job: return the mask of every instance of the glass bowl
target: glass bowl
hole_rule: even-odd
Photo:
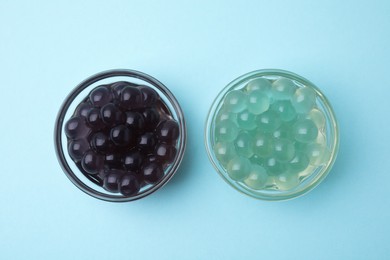
[[[300,76],[288,71],[272,69],[254,71],[241,76],[230,83],[218,94],[210,109],[205,126],[205,145],[210,160],[215,169],[226,182],[237,190],[254,198],[273,201],[290,199],[306,193],[314,188],[326,177],[333,165],[337,155],[339,143],[339,136],[338,125],[332,108],[329,102],[322,92],[311,82]]]
[[[183,158],[186,145],[186,126],[182,110],[178,102],[172,93],[160,82],[154,78],[142,72],[131,70],[118,69],[100,72],[86,79],[74,88],[64,101],[56,118],[54,137],[56,153],[60,164],[64,172],[74,185],[87,194],[98,199],[113,202],[125,202],[139,199],[149,195],[159,189],[171,179],[176,172]],[[81,172],[74,161],[70,158],[67,148],[68,141],[64,129],[64,125],[73,114],[76,108],[88,95],[94,88],[101,85],[113,83],[119,81],[124,81],[140,85],[144,85],[154,89],[159,96],[169,114],[179,124],[179,136],[175,147],[177,151],[172,163],[165,167],[163,177],[156,183],[152,185],[150,184],[143,186],[137,194],[132,196],[125,196],[119,193],[113,193],[106,190],[97,184]]]

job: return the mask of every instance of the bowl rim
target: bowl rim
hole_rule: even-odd
[[[268,201],[281,201],[293,199],[301,196],[307,193],[316,187],[326,178],[334,164],[338,154],[340,138],[338,122],[337,121],[334,111],[330,102],[317,86],[310,81],[303,77],[290,71],[279,69],[261,69],[249,72],[242,75],[233,80],[224,87],[217,95],[213,101],[207,114],[204,132],[204,141],[207,154],[210,161],[214,168],[224,181],[236,190],[246,195],[256,199]],[[307,86],[311,87],[316,91],[317,95],[325,105],[329,115],[330,125],[333,131],[333,138],[331,156],[327,164],[314,180],[305,187],[297,192],[285,195],[280,195],[254,194],[241,187],[240,189],[238,184],[234,184],[235,181],[229,179],[220,171],[220,167],[218,165],[218,161],[215,157],[212,146],[211,138],[212,134],[212,120],[218,111],[217,108],[225,94],[230,90],[251,79],[262,76],[281,76],[293,79]]]
[[[187,138],[187,133],[186,124],[183,112],[180,105],[175,97],[167,87],[155,78],[145,73],[139,71],[128,69],[113,69],[100,72],[88,77],[77,85],[66,97],[61,106],[56,118],[54,130],[54,145],[58,161],[63,171],[70,181],[78,188],[85,193],[93,197],[104,201],[113,202],[127,202],[137,200],[145,197],[153,193],[165,185],[174,175],[177,171],[183,159],[186,148]],[[180,142],[175,160],[171,165],[169,170],[159,182],[148,189],[134,196],[127,197],[122,195],[115,194],[117,195],[106,194],[96,190],[86,185],[83,181],[78,178],[69,165],[65,155],[62,143],[62,132],[64,124],[64,118],[71,104],[80,93],[91,85],[99,81],[112,77],[126,77],[138,79],[148,83],[160,90],[170,102],[178,119],[180,134]]]

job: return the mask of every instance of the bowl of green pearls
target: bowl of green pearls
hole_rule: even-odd
[[[332,108],[328,100],[320,90],[312,83],[303,77],[287,71],[272,69],[250,72],[234,80],[223,89],[214,101],[209,112],[205,129],[205,139],[206,149],[211,162],[216,170],[226,182],[239,191],[254,198],[273,201],[290,199],[304,194],[316,187],[327,175],[332,167],[337,155],[339,144],[339,136],[338,125]]]

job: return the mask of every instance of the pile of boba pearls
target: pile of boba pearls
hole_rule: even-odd
[[[317,105],[317,92],[311,87],[300,84],[289,78],[279,76],[275,78],[258,77],[250,81],[240,89],[233,89],[225,94],[222,104],[216,112],[214,130],[214,141],[213,148],[216,158],[227,174],[230,179],[252,190],[279,190],[288,191],[298,187],[300,183],[310,176],[316,168],[327,163],[331,153],[326,143],[326,121],[324,113]]]
[[[84,176],[110,193],[120,193],[126,197],[135,196],[141,192],[143,187],[152,187],[164,178],[166,169],[174,162],[177,152],[176,148],[180,134],[179,125],[170,112],[160,95],[151,87],[123,81],[118,81],[110,84],[97,86],[82,101],[77,107],[70,119],[65,124],[65,132],[68,142],[68,152],[70,157]]]

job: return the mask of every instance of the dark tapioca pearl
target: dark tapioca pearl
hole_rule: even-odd
[[[107,153],[110,147],[109,146],[109,140],[106,134],[102,133],[103,132],[100,132],[93,134],[91,138],[91,146],[98,152]]]
[[[142,103],[142,95],[140,91],[137,87],[129,86],[127,86],[123,88],[121,92],[119,104],[122,108],[130,110],[131,109],[135,108],[139,108]]]
[[[103,128],[104,126],[104,124],[101,118],[100,113],[100,109],[98,108],[94,108],[90,110],[87,116],[87,121],[90,127],[94,130],[99,130]]]
[[[109,153],[105,155],[105,165],[109,166],[111,168],[120,168],[122,164],[122,159],[120,154],[114,153]]]
[[[90,133],[91,129],[87,126],[85,119],[82,117],[71,117],[73,118],[69,119],[65,125],[65,133],[69,139],[77,139],[82,138],[86,136]]]
[[[143,105],[146,106],[150,106],[154,105],[158,98],[159,97],[157,93],[153,88],[146,86],[140,86],[139,88],[142,94],[143,101]]]
[[[81,103],[80,103],[76,109],[76,113],[75,114],[79,116],[81,116],[85,118],[87,118],[89,111],[93,108],[92,104],[88,101],[85,102]]]
[[[77,140],[73,140],[69,143],[68,147],[68,151],[70,156],[76,163],[80,161],[85,153],[89,148],[89,145],[86,139],[81,139]]]
[[[105,86],[99,86],[92,90],[92,91],[89,96],[90,101],[93,106],[97,107],[101,107],[111,102],[113,97],[113,95],[110,88]]]
[[[81,163],[80,163],[76,165],[78,166],[78,167],[85,177],[91,181],[92,182],[100,186],[104,185],[103,184],[103,182],[104,176],[100,176],[100,170],[98,174],[92,175],[84,171],[84,170],[81,165]]]
[[[122,90],[123,90],[124,87],[128,86],[128,83],[126,82],[115,82],[115,83],[111,85],[112,91],[113,89],[114,97],[114,98],[119,100],[120,95]]]
[[[148,163],[144,164],[141,171],[143,175],[144,179],[145,182],[149,184],[154,184],[161,180],[164,175],[164,170],[163,172],[162,166],[157,163]]]
[[[145,129],[148,130],[154,130],[159,122],[160,118],[160,116],[158,112],[155,108],[146,108],[142,113],[145,120]]]
[[[103,185],[103,181],[105,177],[107,174],[107,170],[111,169],[109,168],[105,165],[104,166],[100,171],[99,169],[98,174],[94,175],[89,175],[88,173],[88,176],[96,176],[100,179],[102,180],[101,183],[100,187],[101,186]]]
[[[161,101],[162,100],[157,100],[155,107],[157,107],[161,113],[160,114],[160,119],[161,121],[171,119],[171,113],[166,104]]]
[[[117,174],[121,176],[125,175],[127,172],[124,170],[120,168],[111,167],[106,167],[104,168],[103,168],[99,171],[98,175],[94,175],[96,176],[100,176],[98,177],[102,179],[102,182],[104,179],[108,174],[113,173]]]
[[[124,125],[120,125],[113,127],[110,132],[110,138],[113,143],[118,146],[131,146],[135,143],[135,139],[133,134],[131,130]]]
[[[123,171],[119,170],[106,170],[106,174],[103,181],[103,188],[111,192],[118,192],[119,190],[119,183],[124,173]]]
[[[134,195],[138,193],[140,189],[140,184],[137,178],[132,174],[127,174],[123,176],[120,181],[119,188],[120,193],[125,196],[130,196]]]
[[[173,146],[168,144],[162,143],[161,143],[157,145],[155,149],[155,154],[157,158],[160,162],[171,163],[174,159],[176,155],[176,148]]]
[[[104,157],[91,150],[88,150],[84,155],[81,161],[81,165],[85,172],[89,173],[90,174],[96,174],[103,168],[104,164]]]
[[[154,148],[156,143],[156,138],[153,133],[149,132],[147,132],[138,137],[138,147],[144,152],[153,151]]]
[[[119,81],[112,84],[111,87],[113,91],[114,95],[114,98],[118,100],[116,101],[119,101],[121,94],[122,90],[126,87],[129,86],[133,87],[137,86],[136,84],[128,82],[123,81]]]
[[[148,154],[144,160],[146,162],[152,163],[153,162],[158,162],[158,160],[157,156],[153,154],[149,154],[149,156]]]
[[[175,143],[179,136],[179,126],[177,122],[173,120],[167,120],[165,121],[160,123],[157,128],[156,133],[159,140],[163,142],[170,143]]]
[[[117,106],[112,103],[108,103],[110,104],[107,104],[101,108],[101,117],[104,124],[108,126],[113,126],[115,125],[124,123],[125,119],[125,116],[122,111],[119,110]]]
[[[102,178],[98,175],[87,175],[87,178],[93,182],[94,183],[100,186],[104,185],[103,184],[103,178]]]
[[[133,171],[139,171],[142,163],[142,157],[141,153],[137,150],[135,149],[133,149],[127,153],[123,158],[123,164],[125,168],[125,169]]]
[[[136,112],[126,112],[126,122],[127,126],[135,130],[135,131],[139,131],[143,129],[145,124],[145,121],[143,117],[140,113]]]

